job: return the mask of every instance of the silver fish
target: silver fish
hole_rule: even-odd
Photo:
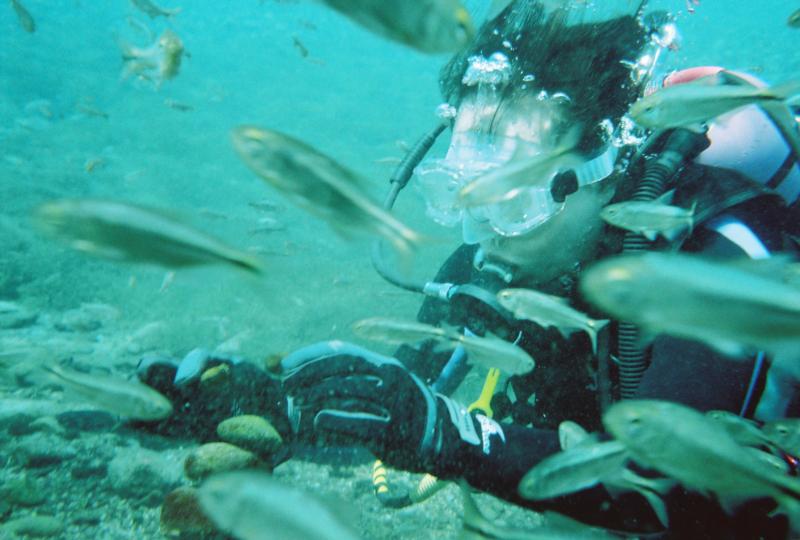
[[[533,500],[542,500],[561,496],[597,485],[606,477],[619,474],[628,456],[627,448],[617,440],[597,443],[579,445],[547,457],[526,473],[519,485],[518,490],[522,497]]]
[[[249,168],[271,186],[281,191],[293,202],[310,213],[324,220],[338,233],[344,236],[367,233],[380,236],[390,242],[400,254],[409,254],[421,240],[420,236],[374,202],[364,193],[363,180],[338,163],[302,142],[276,131],[246,125],[235,128],[232,132],[233,145],[239,156]]]
[[[173,410],[171,403],[168,399],[150,387],[137,381],[131,381],[120,378],[86,374],[64,369],[56,365],[43,364],[42,369],[55,381],[106,411],[114,413],[129,419],[148,421],[162,420],[170,416]]]
[[[574,152],[582,131],[576,128],[562,138],[557,147],[551,151],[530,157],[514,158],[507,163],[491,170],[467,184],[459,192],[458,197],[459,203],[466,207],[481,206],[508,200],[519,194],[524,189],[533,187],[548,188],[547,184],[558,171],[565,169],[584,161]]]
[[[669,205],[675,190],[671,190],[655,200],[651,201],[628,201],[612,204],[604,207],[600,214],[601,218],[613,226],[641,234],[650,241],[654,241],[659,234],[671,242],[686,231],[692,232],[695,206],[690,209]]]
[[[588,334],[592,345],[592,349],[596,354],[597,346],[597,332],[608,324],[609,320],[595,320],[570,307],[566,299],[529,289],[512,288],[500,290],[497,294],[498,302],[506,309],[512,312],[516,318],[530,320],[544,327],[555,326],[566,338],[574,329],[583,330]]]
[[[461,345],[467,351],[469,359],[486,367],[499,369],[509,374],[521,374],[530,372],[535,366],[535,362],[525,351],[514,344],[495,337],[464,336],[456,332],[423,323],[403,321],[385,318],[369,318],[354,323],[353,329],[356,334],[369,339],[399,344],[431,339],[436,340],[451,348]]]
[[[560,446],[563,451],[573,447],[587,443],[592,443],[597,442],[597,439],[578,424],[572,421],[566,420],[560,423],[558,427],[558,433]]]
[[[787,20],[787,25],[792,28],[800,28],[800,9],[798,9],[789,16]]]
[[[722,410],[712,410],[705,413],[708,418],[710,418],[720,425],[739,445],[744,446],[756,447],[765,446],[774,446],[769,437],[760,430],[756,423],[731,412]]]
[[[650,337],[662,333],[703,342],[730,356],[742,357],[756,350],[763,350],[788,358],[781,366],[791,373],[798,373],[799,366],[795,362],[800,341],[800,290],[783,282],[781,268],[786,264],[778,259],[734,261],[716,261],[693,255],[651,252],[639,255],[623,255],[598,262],[584,272],[580,282],[580,290],[587,299],[615,317],[635,323]]]
[[[35,32],[36,28],[35,21],[27,9],[23,6],[19,0],[10,0],[10,5],[14,10],[20,24],[20,25],[26,32],[31,33]]]
[[[428,339],[441,339],[457,341],[459,336],[453,332],[449,332],[444,329],[428,324],[377,317],[360,320],[353,324],[352,328],[355,334],[370,340],[383,341],[396,344],[411,343]]]
[[[496,368],[504,372],[514,375],[519,375],[531,372],[535,366],[535,361],[528,353],[515,344],[490,335],[483,337],[461,335],[458,342],[464,347],[470,360],[489,368]]]
[[[614,404],[603,416],[604,427],[618,440],[624,444],[635,461],[675,479],[690,489],[715,492],[725,506],[731,507],[736,499],[770,497],[778,501],[793,521],[800,517],[800,480],[790,477],[771,467],[766,467],[745,448],[734,441],[721,426],[697,411],[675,403],[652,400],[630,400]]]
[[[121,42],[119,44],[124,65],[122,77],[126,78],[134,75],[150,81],[158,87],[165,81],[177,76],[181,66],[181,62],[184,51],[184,46],[182,41],[174,31],[166,29],[157,40],[148,47],[140,48]]]
[[[746,105],[782,102],[800,92],[800,81],[794,81],[768,88],[760,88],[744,85],[715,84],[719,79],[715,74],[689,83],[675,85],[660,89],[652,94],[637,101],[631,108],[629,113],[636,123],[646,128],[666,128],[688,126],[709,121],[721,115]]]
[[[800,456],[800,418],[786,418],[766,423],[762,428],[762,432],[770,441],[783,450],[795,456]]]
[[[459,0],[396,0],[389,2],[382,0],[320,0],[321,2],[338,11],[360,25],[377,34],[427,53],[457,52],[471,41],[475,34],[475,30],[469,14]]]
[[[347,523],[343,522],[337,513],[316,498],[295,487],[286,485],[267,473],[259,471],[234,471],[211,476],[200,488],[198,495],[202,508],[216,526],[224,532],[241,540],[263,540],[267,538],[280,538],[284,540],[357,540],[358,536]]]
[[[181,10],[181,8],[169,9],[163,8],[155,4],[150,0],[131,0],[131,4],[151,18],[156,18],[160,16],[167,18],[177,15]]]
[[[45,233],[64,240],[73,248],[94,255],[117,260],[151,262],[170,267],[179,267],[215,263],[227,263],[258,274],[261,270],[259,262],[251,256],[231,248],[218,240],[158,211],[138,206],[112,201],[85,199],[51,201],[39,207],[34,214],[35,222]]]

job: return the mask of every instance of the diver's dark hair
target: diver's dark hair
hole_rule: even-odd
[[[567,23],[568,10],[558,9],[547,15],[541,2],[534,0],[516,0],[494,18],[482,26],[472,44],[452,58],[440,71],[440,86],[444,99],[456,106],[475,88],[464,86],[461,81],[472,55],[487,56],[499,51],[508,55],[512,69],[508,83],[503,89],[496,119],[507,106],[521,96],[535,94],[541,90],[566,93],[570,100],[569,109],[574,120],[591,129],[608,117],[616,124],[642,90],[632,79],[630,69],[622,61],[635,62],[647,41],[649,32],[638,22],[643,3],[635,13],[598,23]],[[586,133],[580,145],[587,150],[596,145],[596,134]],[[527,75],[534,75],[534,80],[528,83],[522,80]]]

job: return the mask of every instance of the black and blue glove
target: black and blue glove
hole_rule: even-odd
[[[305,347],[285,357],[281,362],[284,388],[292,428],[300,440],[325,444],[364,445],[390,466],[418,472],[432,472],[441,476],[462,473],[461,459],[467,453],[481,452],[492,435],[503,436],[499,427],[492,433],[463,407],[446,397],[435,393],[397,360],[349,343],[338,341],[327,341]]]
[[[235,416],[250,414],[264,417],[272,424],[285,441],[292,434],[286,413],[286,405],[278,377],[250,363],[242,361],[234,357],[224,358],[196,348],[179,361],[165,356],[145,356],[139,363],[137,374],[141,381],[157,390],[172,402],[174,413],[170,417],[158,422],[136,423],[139,428],[166,436],[196,438],[203,442],[218,440],[217,427],[220,422]]]

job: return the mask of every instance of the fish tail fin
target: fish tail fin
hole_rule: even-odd
[[[800,94],[800,80],[794,80],[774,86],[765,90],[766,94],[779,100],[784,101],[788,100],[791,98]]]
[[[242,269],[260,276],[263,272],[263,264],[260,259],[246,254],[240,254],[238,255],[232,256],[227,259],[229,261],[234,265]]]
[[[490,531],[490,523],[487,519],[481,512],[471,494],[465,481],[461,480],[459,484],[463,502],[463,516],[462,531],[459,538],[463,540],[470,539],[476,539],[491,538],[495,537]]]
[[[690,216],[688,222],[680,224],[676,226],[666,230],[661,233],[664,238],[670,242],[673,242],[685,234],[688,236],[691,232],[693,228],[693,221]]]
[[[399,222],[397,222],[391,229],[391,233],[385,236],[391,245],[398,257],[400,269],[403,275],[410,275],[413,265],[413,261],[421,246],[432,240]]]
[[[597,352],[597,335],[602,328],[609,324],[610,320],[606,319],[597,320],[592,320],[587,328],[587,332],[590,338],[593,353],[596,354]]]

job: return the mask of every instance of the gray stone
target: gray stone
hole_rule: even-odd
[[[78,463],[70,469],[70,474],[73,479],[102,478],[106,476],[108,471],[108,466],[106,462],[98,459],[91,459]]]
[[[56,323],[56,329],[68,332],[90,332],[103,326],[103,323],[91,314],[81,309],[71,309],[64,312],[61,316],[61,320]]]
[[[73,524],[80,525],[97,525],[102,521],[103,517],[102,511],[98,509],[90,509],[88,510],[80,510],[71,514],[71,520]]]
[[[61,437],[48,433],[35,433],[16,443],[12,451],[16,463],[30,469],[50,467],[58,465],[63,462],[73,459],[77,454],[73,447],[65,443]]]
[[[112,415],[104,411],[90,410],[84,410],[80,411],[69,411],[57,415],[56,418],[63,427],[70,430],[95,432],[98,431],[111,431],[117,424],[117,419]]]
[[[24,475],[12,478],[5,482],[0,491],[0,498],[5,499],[10,505],[31,507],[40,505],[46,501],[46,495],[40,483],[34,479]]]
[[[41,515],[29,515],[8,521],[3,525],[3,529],[17,535],[25,535],[35,537],[52,537],[61,534],[64,528],[62,521],[53,516]]]
[[[180,458],[174,457],[168,453],[155,452],[136,446],[117,449],[117,454],[110,462],[108,468],[108,478],[113,490],[122,497],[139,500],[150,496],[154,492],[164,495],[181,483]]]
[[[39,315],[35,312],[12,302],[0,301],[0,329],[17,329],[26,327],[35,323],[38,316]]]
[[[21,412],[0,421],[0,426],[8,431],[9,435],[16,436],[23,436],[33,433],[38,430],[32,424],[36,417]]]

